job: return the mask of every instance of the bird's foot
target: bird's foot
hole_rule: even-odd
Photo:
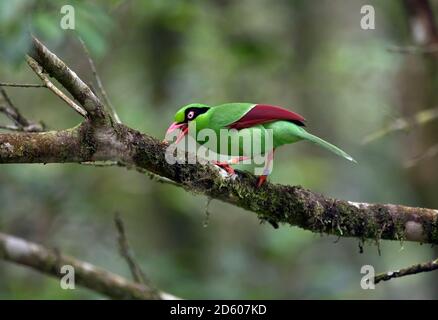
[[[231,176],[235,175],[235,170],[226,162],[213,161],[214,164],[220,168],[224,170]]]
[[[257,187],[261,187],[267,180],[268,175],[267,177],[267,175],[262,175],[258,177],[257,183]]]
[[[237,177],[237,175],[234,169],[227,163],[217,161],[213,161],[213,163],[219,170],[220,175],[224,178],[235,180]]]

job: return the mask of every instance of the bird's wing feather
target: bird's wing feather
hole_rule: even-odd
[[[255,104],[247,103],[228,103],[212,107],[210,112],[208,112],[209,116],[209,122],[207,127],[215,129],[229,128],[229,125],[237,121],[243,117],[247,113],[252,109]]]
[[[257,125],[279,120],[289,121],[299,126],[305,126],[304,122],[305,120],[302,116],[298,114],[283,108],[277,106],[262,104],[256,104],[247,112],[240,118],[227,126],[230,128],[239,130]]]

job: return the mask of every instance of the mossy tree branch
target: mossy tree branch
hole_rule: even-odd
[[[420,273],[426,272],[430,272],[438,269],[438,259],[423,263],[416,264],[402,269],[387,272],[379,274],[374,277],[374,283],[377,284],[383,281],[388,281],[392,279],[403,277]]]
[[[111,116],[99,100],[88,87],[64,62],[51,52],[38,40],[34,39],[31,54],[44,69],[61,83],[84,108],[91,117],[75,128],[62,131],[35,133],[9,133],[0,135],[0,163],[46,163],[108,161],[115,161],[122,166],[142,168],[173,181],[184,188],[231,204],[256,213],[261,220],[269,222],[274,225],[283,224],[300,227],[313,232],[365,239],[407,240],[438,244],[438,211],[433,209],[409,207],[401,205],[358,203],[326,197],[299,186],[290,186],[268,183],[260,188],[256,188],[256,177],[252,174],[239,172],[238,178],[234,180],[223,178],[214,166],[206,164],[169,164],[165,156],[168,144],[146,134],[141,133],[123,124],[107,121]],[[93,117],[105,120],[96,122]]]
[[[217,199],[256,213],[259,219],[270,223],[274,226],[285,224],[302,228],[317,233],[333,234],[344,237],[355,237],[361,240],[370,239],[377,242],[381,239],[417,241],[425,243],[438,244],[438,210],[390,204],[381,204],[359,203],[331,198],[301,187],[267,183],[260,188],[256,187],[256,176],[239,171],[237,179],[228,179],[223,177],[213,165],[205,164],[167,163],[166,156],[168,144],[153,137],[139,132],[115,121],[110,113],[87,85],[60,59],[46,48],[41,42],[34,38],[30,54],[46,72],[64,86],[87,113],[85,120],[76,127],[61,131],[10,133],[0,134],[0,164],[15,163],[88,163],[98,161],[106,161],[130,168],[135,167],[141,172],[146,170],[189,191],[205,195],[212,199]]]

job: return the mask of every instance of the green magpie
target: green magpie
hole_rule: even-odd
[[[300,115],[284,108],[272,105],[247,103],[229,103],[213,106],[197,103],[192,103],[181,108],[177,111],[174,118],[175,122],[171,124],[167,131],[166,135],[176,130],[180,130],[175,143],[179,143],[189,132],[190,125],[195,123],[195,135],[204,129],[209,129],[216,133],[218,138],[221,129],[235,129],[240,134],[244,133],[254,136],[257,131],[262,146],[258,149],[263,150],[264,138],[269,130],[272,134],[272,148],[267,152],[267,160],[263,174],[259,176],[257,184],[259,188],[266,180],[269,173],[268,167],[273,159],[273,155],[276,148],[283,145],[305,140],[312,142],[352,162],[356,162],[351,156],[337,147],[322,139],[309,133],[303,128],[305,119]],[[228,174],[234,174],[234,169],[229,165],[236,164],[253,156],[244,153],[241,139],[239,139],[237,151],[231,148],[219,149],[221,142],[217,140],[216,147],[209,146],[213,152],[231,157],[229,161],[213,161],[216,165],[227,171]],[[196,140],[202,145],[206,142]],[[224,142],[230,144],[229,140]]]

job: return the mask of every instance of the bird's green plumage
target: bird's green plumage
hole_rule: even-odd
[[[273,139],[273,148],[277,148],[282,145],[295,143],[302,140],[306,140],[314,143],[350,161],[355,161],[352,157],[337,147],[316,136],[309,133],[302,127],[295,124],[289,121],[279,120],[253,126],[239,130],[231,130],[230,137],[225,141],[221,140],[220,129],[229,129],[229,125],[239,120],[257,104],[249,103],[228,103],[212,107],[209,107],[208,111],[198,115],[194,120],[189,122],[189,133],[193,138],[195,133],[190,129],[192,124],[196,123],[196,136],[199,143],[205,145],[214,152],[225,154],[229,156],[240,156],[242,155],[253,156],[246,153],[240,138],[238,154],[236,154],[236,150],[231,150],[231,140],[239,137],[237,136],[251,136],[256,142],[259,138],[260,150],[265,150],[265,137],[268,133],[268,129],[272,129]],[[214,143],[209,144],[209,141],[200,141],[198,135],[204,129],[210,129],[215,132],[218,140]],[[207,108],[208,106],[201,104],[190,104],[180,109],[175,116],[175,121],[180,122],[184,121],[186,110],[192,108]],[[219,148],[225,145],[229,148]]]
[[[230,124],[238,120],[246,114],[255,104],[247,103],[226,103],[228,104],[217,105],[219,106],[210,107],[210,110],[207,112],[198,116],[195,120],[199,129],[210,128],[215,130],[217,129],[226,128]],[[175,122],[181,122],[184,120],[185,110],[192,108],[199,108],[208,107],[206,104],[193,103],[185,106],[178,110],[175,116]]]

